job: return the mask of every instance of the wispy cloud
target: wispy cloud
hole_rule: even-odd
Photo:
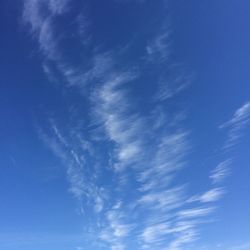
[[[147,56],[147,60],[149,60],[149,62],[160,63],[161,63],[166,60],[169,59],[170,56],[172,51],[171,48],[171,40],[170,42],[171,33],[169,29],[165,28],[163,32],[162,30],[155,38],[148,42],[147,48],[146,46]]]
[[[54,30],[53,18],[58,15],[62,14],[65,10],[67,1],[62,0],[60,1],[51,0],[51,1],[47,0],[43,1],[39,0],[25,0],[24,2],[23,17],[24,23],[29,26],[32,34],[37,40],[39,44],[40,49],[46,57],[51,60],[59,60],[59,53],[57,41]]]
[[[81,142],[74,138],[70,138],[62,134],[58,127],[53,119],[49,119],[50,128],[50,132],[46,132],[40,128],[38,130],[39,136],[44,143],[60,160],[62,164],[66,169],[67,177],[70,185],[69,190],[77,200],[79,200],[81,204],[84,200],[90,202],[93,206],[96,212],[100,213],[104,207],[105,193],[104,189],[99,187],[95,185],[94,174],[92,176],[88,176],[89,168],[90,166],[86,164],[86,158],[90,153],[88,148],[81,146]],[[94,169],[90,170],[94,172]]]
[[[225,148],[228,149],[232,147],[236,144],[237,144],[239,140],[242,136],[243,135],[243,131],[250,123],[250,102],[247,102],[241,107],[237,110],[235,112],[232,118],[228,121],[221,125],[220,128],[225,129],[223,128],[228,129],[228,138],[225,145]]]
[[[43,69],[48,78],[54,82],[56,81],[56,77],[59,73],[61,79],[68,85],[83,85],[86,79],[86,75],[76,67],[74,63],[68,60],[70,53],[66,53],[62,45],[72,34],[68,34],[65,27],[59,32],[58,21],[66,16],[67,12],[69,12],[71,8],[71,0],[24,0],[23,11],[23,23],[28,27],[31,34],[38,44],[39,49],[42,54],[43,64]],[[87,34],[86,30],[89,25],[89,21],[82,11],[77,17],[75,21],[76,27],[74,27],[77,31],[79,39],[79,46],[84,50],[87,45],[90,38],[90,34]],[[69,51],[72,52],[73,49]]]
[[[180,171],[186,164],[185,159],[189,151],[190,147],[188,140],[189,133],[183,129],[175,129],[171,132],[164,130],[164,124],[159,124],[155,126],[156,120],[147,125],[145,121],[149,121],[148,117],[139,115],[131,104],[133,100],[130,99],[128,93],[128,84],[138,79],[139,75],[126,71],[114,71],[111,59],[110,67],[106,68],[101,67],[101,74],[104,81],[102,85],[96,87],[91,98],[93,106],[94,120],[94,124],[105,133],[104,139],[109,141],[113,144],[111,156],[114,171],[118,173],[118,179],[125,176],[128,173],[135,175],[136,189],[132,191],[131,195],[131,200],[126,204],[126,208],[117,206],[117,210],[113,209],[106,214],[107,222],[105,229],[101,231],[99,238],[109,243],[115,249],[125,249],[126,245],[123,240],[131,235],[136,228],[137,239],[142,245],[144,249],[157,248],[161,249],[166,243],[167,236],[179,234],[171,247],[184,244],[194,239],[194,229],[197,223],[184,224],[186,218],[179,217],[180,210],[185,204],[186,199],[185,194],[186,186],[175,187],[171,185],[173,179],[178,171]],[[162,130],[161,135],[155,138],[155,131],[147,131],[150,125],[158,130]],[[192,219],[203,216],[208,215],[204,210],[202,215],[193,209],[193,214]],[[146,212],[148,210],[148,218],[142,223],[140,223],[140,215]],[[121,186],[120,192],[130,193],[129,185]],[[180,218],[175,224],[174,218]],[[90,72],[97,67],[94,63],[93,68]],[[160,231],[152,232],[157,229],[163,229]],[[132,218],[126,218],[133,213]],[[166,223],[166,219],[171,220]],[[97,73],[97,79],[100,78]],[[131,178],[129,184],[131,184]]]
[[[169,190],[153,193],[148,193],[142,196],[138,202],[143,206],[148,208],[151,209],[155,209],[158,211],[166,210],[169,211],[176,208],[181,206],[182,196],[181,197],[182,190],[181,186],[178,188],[174,188]]]
[[[180,235],[180,236],[170,243],[170,244],[167,249],[168,250],[178,250],[183,249],[183,245],[184,245],[191,242],[195,241],[197,238],[197,234],[195,230],[191,229],[192,230],[188,229],[190,230],[184,230]]]
[[[218,201],[223,195],[225,192],[226,191],[221,188],[214,188],[210,190],[201,195],[197,196],[194,196],[188,199],[188,202],[193,202],[198,201],[203,203],[212,202]]]
[[[114,207],[106,213],[106,218],[107,222],[104,227],[106,227],[101,231],[100,236],[100,238],[110,244],[111,248],[112,249],[116,250],[125,249],[126,244],[125,244],[124,240],[131,232],[132,229],[133,231],[134,226],[128,223],[123,222],[126,218],[125,214],[120,210],[120,206],[116,206],[118,207]]]
[[[184,167],[185,163],[185,157],[189,149],[188,137],[188,133],[184,131],[175,132],[175,133],[163,135],[157,143],[154,155],[149,161],[150,164],[146,165],[143,170],[138,175],[138,179],[141,184],[140,191],[149,191],[168,187],[170,183],[174,173]]]
[[[214,170],[211,173],[210,177],[213,183],[216,184],[217,184],[223,181],[230,173],[230,165],[232,164],[232,160],[228,159],[218,164]]]
[[[109,79],[107,79],[105,84],[94,93],[93,100],[95,117],[98,117],[98,122],[101,122],[106,134],[107,138],[114,143],[115,165],[116,170],[121,170],[129,164],[137,160],[142,151],[140,137],[140,131],[142,127],[142,122],[140,117],[136,114],[131,114],[129,104],[126,98],[126,92],[123,88],[123,85],[135,79],[136,75],[124,72],[126,73],[119,73],[111,74]],[[117,106],[118,102],[120,106]]]
[[[172,98],[187,88],[193,82],[194,78],[194,74],[191,70],[185,69],[186,68],[182,65],[176,65],[178,64],[174,65],[168,66],[167,71],[165,68],[165,72],[160,76],[159,83],[159,89],[155,97],[156,101],[163,101]]]
[[[56,128],[54,124],[52,128],[56,129],[54,135],[50,136],[43,131],[44,130],[39,129],[39,135],[42,140],[52,151],[61,161],[67,168],[67,173],[70,184],[70,192],[72,192],[74,196],[78,198],[78,199],[82,199],[81,198],[85,192],[85,183],[82,172],[82,166],[79,161],[74,150],[69,148],[68,144],[66,144],[65,140],[66,139],[62,137],[57,128]]]
[[[68,11],[69,9],[69,2],[72,0],[49,0],[48,4],[49,8],[51,11],[53,15],[60,15]]]
[[[204,207],[206,208],[200,207],[202,208],[194,208],[180,211],[179,213],[179,217],[183,219],[184,217],[184,219],[202,217],[207,215],[211,213],[214,209],[215,208],[210,208]]]

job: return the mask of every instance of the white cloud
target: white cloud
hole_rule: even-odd
[[[178,94],[183,91],[193,82],[194,78],[194,74],[188,69],[186,69],[183,65],[179,65],[177,64],[175,65],[168,66],[167,71],[166,69],[164,73],[162,73],[159,79],[159,89],[157,93],[156,92],[155,100],[158,101],[163,101],[172,98]]]
[[[40,46],[40,48],[44,55],[49,59],[54,60],[58,60],[60,55],[60,54],[58,50],[58,46],[56,40],[56,39],[54,36],[53,26],[52,19],[48,17],[48,18],[45,19],[42,24],[39,31],[38,41]]]
[[[85,173],[87,169],[83,155],[88,153],[85,151],[78,151],[79,146],[77,141],[73,141],[75,142],[71,144],[69,138],[62,134],[62,133],[56,125],[54,120],[50,119],[50,133],[45,133],[42,129],[38,129],[39,136],[44,143],[61,161],[63,166],[66,167],[67,178],[70,185],[69,190],[77,200],[81,201],[87,197],[89,198],[96,207],[96,211],[100,212],[103,207],[103,201],[98,198],[101,190],[94,185],[93,177],[86,178]]]
[[[137,76],[126,73],[113,73],[103,86],[95,92],[93,99],[95,117],[97,117],[97,121],[101,123],[108,139],[114,143],[114,152],[116,155],[115,159],[116,163],[114,166],[118,171],[122,170],[129,164],[136,161],[142,151],[140,137],[142,122],[139,116],[130,113],[129,101],[127,100],[126,93],[122,88],[124,84],[132,80]]]
[[[150,151],[151,157],[147,165],[145,165],[143,170],[138,174],[138,179],[141,183],[140,189],[146,191],[157,188],[166,188],[169,184],[172,178],[174,173],[181,169],[185,164],[185,157],[189,149],[188,139],[187,141],[188,133],[186,132],[181,131],[170,134],[163,135],[159,142],[156,142],[156,147],[155,152]]]
[[[220,126],[220,128],[228,128],[229,130],[228,134],[228,138],[226,142],[225,147],[227,149],[233,147],[239,140],[242,136],[243,129],[247,127],[250,123],[250,102],[247,102],[241,107],[237,110],[235,112],[232,118],[228,121]]]
[[[195,227],[197,223],[196,221],[180,221],[175,224],[164,221],[166,222],[156,223],[145,228],[141,236],[141,237],[144,242],[144,249],[156,249],[177,250],[182,249],[183,245],[191,242],[197,239],[197,235],[198,235],[197,231]],[[170,239],[167,242],[166,239]],[[168,245],[166,248],[166,244]]]
[[[183,210],[182,210],[178,213],[180,218],[185,219],[191,218],[202,217],[207,215],[214,211],[214,208],[208,207],[203,208],[205,207],[201,208],[194,208]]]
[[[126,237],[129,233],[133,227],[131,225],[127,224],[121,222],[124,216],[122,215],[120,211],[112,210],[108,212],[107,213],[107,218],[109,222],[109,224],[112,230],[113,234],[114,237],[121,238]]]
[[[44,57],[43,68],[48,78],[54,82],[56,81],[55,75],[59,73],[62,75],[67,84],[72,86],[77,85],[79,86],[83,84],[86,79],[86,75],[80,70],[79,70],[65,59],[65,51],[62,51],[61,48],[60,43],[62,39],[62,33],[59,37],[56,30],[56,24],[59,18],[70,10],[71,6],[70,5],[71,0],[24,0],[23,11],[23,21],[30,29],[31,34],[36,40],[38,44],[39,49]],[[88,20],[83,18],[83,14],[81,14],[81,22],[75,22],[79,27],[77,28],[81,30],[81,36],[83,36],[83,22]],[[83,49],[86,43],[82,43]],[[88,40],[89,35],[85,34]],[[51,64],[53,64],[53,68]]]
[[[179,236],[179,237],[172,241],[167,249],[168,250],[179,250],[183,249],[182,246],[183,245],[192,242],[197,239],[197,234],[195,230],[189,230],[182,232]]]
[[[24,0],[23,18],[24,22],[30,26],[32,34],[35,36],[39,44],[39,48],[48,59],[54,60],[58,60],[59,55],[58,46],[56,40],[55,34],[53,28],[53,18],[56,13],[47,13],[45,9],[46,6],[50,6],[55,1],[51,1],[45,0],[46,1],[36,0]],[[54,8],[53,6],[53,10],[55,10]]]
[[[44,21],[44,18],[41,11],[42,3],[40,0],[26,0],[24,1],[23,18],[24,22],[30,25],[32,32],[39,33],[39,31]]]
[[[67,11],[69,7],[69,2],[72,0],[49,0],[49,3],[48,4],[51,11],[53,15],[60,15]]]
[[[118,207],[115,209],[109,210],[106,214],[105,219],[106,217],[107,223],[102,231],[101,230],[99,237],[103,240],[110,244],[111,249],[118,250],[126,249],[125,248],[125,246],[123,242],[124,238],[125,238],[130,234],[134,227],[133,225],[126,223],[122,221],[126,218],[124,214],[120,211]]]
[[[212,202],[218,201],[223,195],[226,192],[221,188],[214,188],[210,190],[199,196],[194,196],[188,199],[188,202],[194,202],[198,201],[203,203]]]
[[[169,231],[169,228],[167,224],[165,223],[158,223],[160,224],[156,224],[146,227],[143,232],[141,236],[145,243],[148,244],[156,244],[163,241],[165,239],[166,235]]]
[[[97,196],[95,200],[96,203],[94,207],[96,212],[98,213],[102,211],[103,207],[103,201],[100,196]]]
[[[170,50],[171,45],[170,40],[170,31],[167,29],[163,30],[165,31],[161,31],[161,33],[157,35],[154,39],[149,42],[146,48],[147,54],[147,59],[151,62],[162,63],[162,61],[164,61],[168,59],[171,53],[171,48]]]
[[[219,163],[216,167],[211,173],[210,177],[215,184],[222,182],[229,174],[230,173],[229,166],[230,166],[232,162],[233,161],[229,159]]]
[[[154,209],[159,210],[171,210],[178,207],[182,205],[182,194],[183,190],[182,186],[177,188],[173,188],[168,190],[157,192],[152,192],[142,195],[138,202],[140,204],[146,208]]]

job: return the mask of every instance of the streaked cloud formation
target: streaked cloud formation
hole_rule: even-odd
[[[229,168],[232,162],[232,160],[226,160],[222,162],[217,165],[215,169],[211,172],[210,178],[212,179],[213,183],[218,183],[222,182],[225,178],[226,177],[229,175],[230,171],[230,169]]]
[[[250,103],[248,102],[243,105],[243,106],[236,110],[232,118],[228,121],[221,125],[220,128],[225,129],[223,128],[228,129],[228,138],[226,143],[225,148],[230,148],[234,146],[239,140],[242,137],[244,128],[245,128],[249,125],[250,121]]]
[[[226,192],[226,187],[221,186],[223,179],[228,176],[231,160],[225,160],[210,169],[211,173],[207,177],[208,186],[195,194],[191,194],[189,182],[196,182],[195,179],[182,181],[179,177],[184,169],[192,171],[189,155],[193,149],[192,140],[192,128],[183,122],[186,118],[184,104],[178,104],[178,96],[186,90],[195,79],[193,71],[174,59],[170,27],[166,18],[162,18],[160,28],[151,36],[143,34],[142,38],[130,38],[122,44],[109,46],[98,42],[92,45],[88,42],[94,34],[89,31],[92,22],[91,17],[85,16],[85,10],[75,10],[77,17],[72,21],[73,31],[69,28],[62,29],[58,22],[68,20],[68,12],[72,11],[73,0],[24,0],[23,15],[23,23],[28,25],[31,36],[36,41],[39,48],[42,68],[50,81],[60,82],[66,99],[69,95],[71,104],[63,118],[53,111],[44,119],[46,125],[37,126],[38,136],[60,161],[66,174],[69,185],[69,191],[77,200],[79,213],[86,218],[84,225],[95,239],[89,249],[102,249],[123,250],[128,249],[181,250],[201,237],[199,228],[216,210],[217,204]],[[250,123],[250,103],[247,103],[235,112],[232,119],[220,126],[229,130],[226,148],[234,146],[242,136],[242,131]],[[77,45],[71,51],[65,49],[65,41],[70,37]],[[77,58],[70,59],[70,53],[75,53]],[[84,246],[76,246],[76,250],[85,249]],[[142,52],[135,52],[135,48],[140,48]],[[77,106],[75,99],[80,100]],[[86,233],[85,238],[91,237]]]

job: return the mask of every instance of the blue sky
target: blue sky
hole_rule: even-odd
[[[104,1],[92,0],[79,1],[65,0],[22,0],[0,2],[0,54],[1,58],[0,79],[0,169],[0,249],[9,250],[124,250],[128,249],[141,250],[250,250],[249,152],[250,144],[250,81],[249,61],[250,49],[249,17],[250,3],[246,0],[212,0],[208,1],[194,0],[108,0]]]

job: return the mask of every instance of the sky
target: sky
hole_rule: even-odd
[[[246,0],[104,0],[16,0],[12,1],[0,1],[0,205],[0,249],[7,250],[209,250],[250,250],[250,245],[250,184],[249,180],[250,146],[250,32],[250,2]]]

